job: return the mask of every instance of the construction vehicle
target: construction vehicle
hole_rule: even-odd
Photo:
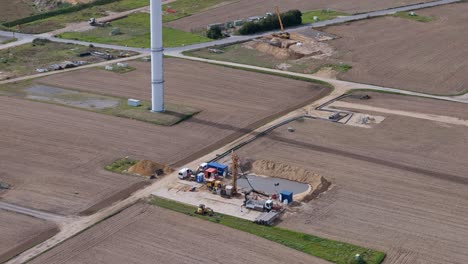
[[[103,27],[110,26],[110,23],[108,22],[100,22],[95,19],[97,18],[90,18],[88,22],[89,24],[89,25],[97,27]]]
[[[196,211],[195,212],[196,214],[203,215],[213,216],[214,215],[214,211],[210,208],[205,206],[204,204],[200,204]]]
[[[281,15],[278,6],[276,6],[276,13],[280,24],[281,32],[279,33],[274,33],[273,36],[276,37],[283,39],[290,39],[290,34],[287,32],[285,32],[283,24],[281,17]]]
[[[178,173],[178,178],[181,179],[186,180],[190,180],[195,177],[195,176],[192,170],[188,168],[182,168]]]
[[[255,210],[263,212],[268,212],[272,210],[273,208],[273,201],[269,199],[267,200],[262,200],[246,199],[244,203],[244,206],[249,209]]]

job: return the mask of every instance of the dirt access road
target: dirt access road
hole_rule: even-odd
[[[467,127],[392,115],[385,115],[386,119],[380,124],[370,129],[310,120],[287,124],[297,130],[292,134],[284,127],[239,150],[238,155],[243,159],[267,159],[309,169],[322,175],[333,183],[332,188],[318,198],[293,210],[284,217],[280,226],[334,239],[339,239],[352,243],[381,250],[387,253],[386,263],[466,263],[468,259],[468,249],[465,242],[468,235],[468,207],[466,189],[468,178],[465,173],[468,169],[465,159],[467,137]],[[425,107],[428,108],[439,103],[438,101],[428,101]]]
[[[150,263],[156,260],[160,263],[245,263],[254,261],[256,263],[329,263],[319,259],[255,236],[226,227],[150,205],[139,203],[69,240],[35,259],[29,263],[48,263],[52,264],[65,263],[141,263]]]
[[[10,258],[23,251],[51,237],[58,232],[57,226],[50,222],[0,209],[0,233],[2,234],[2,238],[0,241],[0,263],[2,263]]]
[[[239,19],[245,19],[252,16],[263,16],[267,12],[274,12],[275,6],[279,6],[280,10],[285,11],[293,9],[298,9],[302,11],[326,9],[329,8],[332,10],[353,14],[354,13],[361,13],[378,10],[425,2],[430,2],[427,0],[423,1],[419,0],[389,0],[383,1],[361,0],[321,0],[317,1],[299,0],[277,0],[273,1],[265,0],[241,0],[229,4],[210,9],[204,12],[194,14],[185,18],[180,19],[164,24],[170,27],[177,28],[189,32],[194,29],[206,28],[207,25],[214,23],[222,23]]]
[[[468,34],[465,15],[468,11],[468,3],[459,3],[416,11],[419,16],[433,17],[433,21],[425,23],[394,17],[385,17],[359,21],[325,28],[326,32],[341,36],[341,38],[329,42],[337,51],[336,61],[347,63],[353,67],[350,71],[339,75],[340,79],[355,82],[364,83],[434,94],[457,94],[468,91],[468,78],[465,74],[468,70],[468,63],[465,59],[468,55],[468,49],[465,38]]]
[[[431,115],[439,115],[450,116],[461,119],[468,120],[468,116],[467,105],[462,103],[454,103],[440,100],[436,101],[429,99],[413,96],[405,96],[394,94],[366,91],[364,92],[352,92],[357,97],[348,97],[343,99],[342,102],[356,103],[367,106],[386,108],[421,113]],[[359,97],[367,94],[367,95],[371,96],[371,100],[360,100]]]

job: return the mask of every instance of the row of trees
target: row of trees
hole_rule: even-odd
[[[243,25],[239,30],[239,34],[243,35],[247,35],[265,31],[275,30],[276,29],[280,29],[280,24],[278,19],[276,15],[271,15],[273,16],[268,16],[258,22],[248,22]],[[302,24],[302,15],[301,11],[297,10],[291,10],[280,14],[284,27],[296,26]]]

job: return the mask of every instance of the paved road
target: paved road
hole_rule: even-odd
[[[63,222],[68,218],[64,216],[54,214],[41,211],[28,208],[15,205],[3,202],[0,202],[0,209],[1,209],[21,214],[26,215],[45,220],[52,221],[58,223]]]

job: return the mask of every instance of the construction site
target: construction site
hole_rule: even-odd
[[[255,2],[242,1],[175,1],[99,0],[89,1],[26,2],[32,13],[18,12],[1,25],[0,31],[0,86],[0,230],[5,237],[0,244],[0,263],[197,263],[330,263],[345,264],[468,263],[468,215],[466,161],[468,134],[467,88],[463,73],[466,49],[462,46],[463,12],[468,4],[454,0],[422,1],[317,1]],[[175,45],[167,28],[184,31],[192,37],[222,26],[222,37]],[[123,24],[146,20],[149,32],[134,28],[139,35],[128,34]],[[450,48],[437,48],[442,40],[427,41],[432,31],[450,42]],[[268,29],[250,34],[239,34],[245,24]],[[300,15],[313,21],[291,26],[291,14]],[[73,32],[89,38],[67,39],[60,35]],[[116,37],[128,38],[133,46],[114,41]],[[21,28],[37,29],[40,34],[21,32]],[[94,32],[107,33],[91,40]],[[139,46],[142,39],[151,46]],[[54,23],[53,30],[42,26]]]

